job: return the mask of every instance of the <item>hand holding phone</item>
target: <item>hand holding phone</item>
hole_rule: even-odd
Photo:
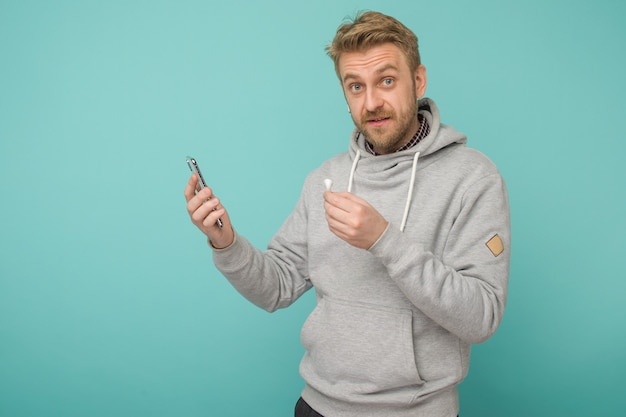
[[[198,180],[198,186],[200,190],[208,186],[207,185],[203,177],[197,162],[193,157],[187,156],[186,160],[188,165],[190,169],[196,176]],[[221,228],[223,227],[223,223],[221,219],[217,219],[217,225]]]

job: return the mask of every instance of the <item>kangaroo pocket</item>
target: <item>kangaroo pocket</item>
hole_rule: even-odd
[[[302,327],[301,341],[307,351],[301,365],[302,376],[310,386],[329,396],[346,400],[353,400],[355,396],[387,392],[395,397],[393,401],[409,401],[416,385],[424,384],[418,372],[415,360],[412,332],[412,314],[410,310],[389,308],[351,302],[323,297]]]

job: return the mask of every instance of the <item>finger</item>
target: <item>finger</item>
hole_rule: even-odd
[[[222,206],[222,208],[211,210],[207,216],[206,216],[202,222],[203,226],[208,227],[214,227],[212,226],[218,227],[218,220],[225,215],[225,210]]]
[[[203,224],[206,217],[210,215],[212,211],[214,211],[219,204],[219,199],[215,198],[207,199],[203,197],[204,192],[193,198],[188,205],[188,209],[190,212],[191,217],[193,222],[199,224]]]
[[[352,201],[343,199],[345,200],[340,200],[338,206],[333,206],[330,204],[325,208],[329,219],[334,222],[333,227],[344,230],[348,235],[353,230],[358,230],[365,226],[371,216],[371,207],[366,204],[362,204],[358,201]]]
[[[194,197],[196,193],[197,179],[196,175],[192,174],[188,182],[185,187],[184,192],[185,197],[188,202]]]
[[[209,198],[205,195],[208,191],[201,190],[203,191],[200,193],[196,193],[195,191],[186,189],[185,192],[186,198],[190,196],[190,192],[192,197],[187,199],[187,210],[190,216],[197,211],[200,206]]]
[[[201,190],[196,192],[194,197],[192,197],[192,201],[196,200],[195,201],[195,205],[199,205],[203,204],[212,199],[216,196],[213,195],[212,189],[208,187],[206,187]]]
[[[334,206],[344,211],[349,212],[353,211],[356,207],[361,206],[366,204],[363,200],[356,196],[350,193],[342,192],[344,193],[328,193],[327,197],[325,193],[326,202],[327,201]]]
[[[327,210],[332,207],[333,208],[344,211],[348,211],[347,200],[338,193],[326,192],[324,193],[325,207]]]
[[[350,218],[353,217],[354,213],[358,211],[359,206],[353,202],[341,196],[334,195],[329,197],[329,198],[324,204],[325,209],[328,216],[333,219],[341,223],[347,223]]]
[[[326,210],[326,218],[329,228],[333,233],[338,234],[345,234],[350,228],[350,214],[342,210],[332,206],[328,206]]]
[[[202,224],[205,218],[209,215],[210,211],[204,204],[201,204],[195,207],[188,207],[189,214],[193,223],[197,225]],[[194,201],[196,200],[191,200]]]

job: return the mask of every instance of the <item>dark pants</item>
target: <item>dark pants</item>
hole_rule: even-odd
[[[296,404],[294,413],[294,417],[324,417],[313,409],[300,397]]]
[[[294,417],[324,417],[311,408],[304,400],[300,397],[296,404],[294,412]]]

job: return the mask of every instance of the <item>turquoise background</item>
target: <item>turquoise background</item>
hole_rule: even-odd
[[[509,302],[502,326],[491,340],[474,348],[469,376],[461,386],[461,416],[626,416],[626,311],[625,248],[626,176],[624,150],[626,38],[626,3],[617,1],[378,1],[320,0],[299,3],[287,1],[64,1],[0,0],[0,416],[290,416],[302,386],[297,367],[302,353],[298,332],[314,302],[312,291],[290,308],[270,315],[246,302],[215,270],[203,236],[189,223],[182,192],[189,174],[183,158],[191,153],[229,210],[238,230],[262,248],[295,205],[304,176],[328,157],[345,150],[352,125],[331,64],[323,50],[343,18],[365,8],[395,15],[418,34],[429,79],[427,94],[438,102],[443,120],[469,135],[469,144],[482,151],[498,164],[509,186],[514,237]]]

